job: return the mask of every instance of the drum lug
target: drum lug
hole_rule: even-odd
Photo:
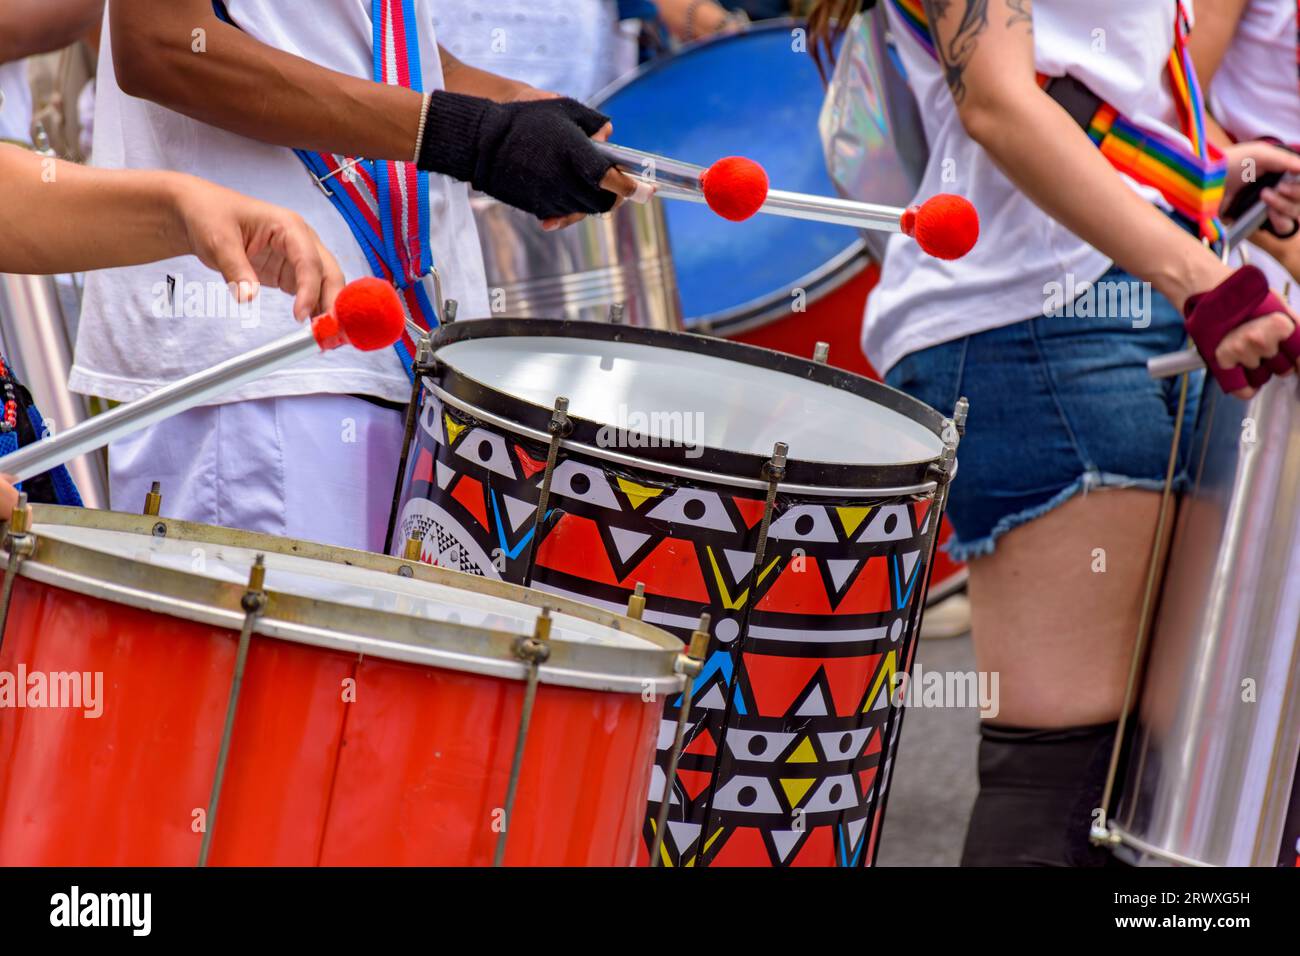
[[[142,514],[145,516],[151,516],[156,517],[160,515],[162,499],[160,482],[153,480],[150,490],[146,495]]]
[[[1105,808],[1098,810],[1098,815],[1091,824],[1089,835],[1090,842],[1095,845],[1113,849],[1122,845],[1123,841],[1119,832],[1111,827],[1106,816]]]
[[[671,789],[685,741],[685,734],[691,705],[694,680],[702,671],[710,639],[709,633],[711,621],[709,613],[703,613],[685,652],[678,655],[673,669],[684,676],[673,746],[664,776],[664,789],[660,796],[660,804],[655,823],[653,836],[649,851],[649,865],[653,868],[660,864],[663,835],[671,800]]]
[[[263,554],[258,554],[250,571],[247,589],[241,599],[241,607],[245,613],[238,643],[222,736],[219,748],[210,797],[206,813],[198,863],[198,867],[205,867],[209,856],[229,753],[233,737],[233,731],[253,630],[267,603],[265,588],[265,560]]]
[[[760,524],[754,564],[750,574],[756,582],[766,555],[768,533],[775,508],[776,496],[779,484],[786,476],[788,453],[788,443],[776,442],[770,459],[763,466],[763,477],[767,479],[768,485],[763,516]]]
[[[448,298],[442,302],[442,313],[440,317],[440,321],[442,325],[449,325],[455,323],[458,313],[458,300]]]
[[[825,342],[816,342],[812,360],[816,363],[824,365],[828,364],[829,360],[829,343]]]
[[[621,302],[610,304],[608,312],[608,323],[618,325],[624,324],[626,312],[626,304]]]
[[[7,526],[4,537],[4,545],[9,558],[5,569],[3,587],[0,593],[0,647],[2,649],[13,588],[21,561],[33,553],[36,545],[36,537],[30,530],[32,523],[32,515],[26,493],[22,492]]]
[[[952,417],[943,419],[940,435],[945,445],[938,460],[929,465],[929,476],[941,486],[947,485],[955,476],[957,467],[957,450],[961,439],[965,433],[969,404],[965,397],[960,397],[956,403]]]
[[[645,587],[643,582],[637,582],[634,592],[629,597],[625,616],[634,620],[642,620],[646,603],[645,594]]]
[[[536,620],[533,635],[519,638],[514,647],[515,654],[529,666],[509,778],[503,808],[502,826],[494,852],[493,867],[499,867],[503,865],[511,820],[540,676],[540,665],[549,658],[552,621],[550,609],[543,606]]]

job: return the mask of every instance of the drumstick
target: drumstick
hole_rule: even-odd
[[[707,204],[714,212],[733,221],[741,221],[759,212],[787,217],[889,232],[901,232],[916,239],[923,252],[941,259],[957,259],[969,252],[978,237],[978,214],[969,201],[959,196],[941,193],[918,205],[907,208],[768,189],[768,178],[760,165],[743,157],[725,157],[707,168],[609,143],[595,143],[600,151],[632,177],[654,185],[659,196]]]
[[[1154,357],[1147,362],[1149,376],[1156,379],[1170,378],[1204,368],[1204,362],[1196,348],[1188,348],[1183,350]],[[1225,249],[1234,249],[1260,228],[1268,217],[1268,205],[1262,200],[1258,200],[1239,218],[1229,228],[1225,237]]]
[[[60,434],[35,442],[0,458],[0,470],[21,482],[219,395],[314,353],[329,351],[346,344],[367,352],[394,345],[404,329],[406,319],[394,287],[374,277],[353,281],[339,293],[332,312],[317,317],[295,332],[153,391],[146,396],[89,419]]]

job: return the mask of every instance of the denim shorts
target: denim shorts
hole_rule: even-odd
[[[955,530],[947,549],[958,561],[992,553],[1000,535],[1042,515],[1076,495],[1099,487],[1163,488],[1178,409],[1181,378],[1153,380],[1146,371],[1146,359],[1186,346],[1183,318],[1170,301],[1124,271],[1113,268],[1069,303],[1050,303],[1044,315],[950,341],[906,355],[885,376],[886,382],[948,415],[961,395],[970,402],[967,430],[959,445],[959,470],[950,492],[948,515]],[[1186,486],[1191,429],[1184,429],[1174,487]],[[1205,375],[1190,376],[1186,423],[1193,424]]]

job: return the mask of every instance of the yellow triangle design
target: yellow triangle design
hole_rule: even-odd
[[[791,755],[785,762],[816,763],[818,758],[811,743],[810,737],[805,737]]]
[[[664,492],[664,488],[658,488],[642,485],[621,477],[616,479],[620,488],[628,497],[634,511],[638,510],[644,502],[658,497]]]
[[[444,414],[444,419],[449,442],[451,444],[455,444],[460,435],[468,425],[466,424],[459,424],[453,421],[449,415]]]
[[[706,550],[723,605],[727,610],[735,610],[743,608],[748,596],[748,588],[734,599],[729,594],[722,573],[711,546],[706,546]]]
[[[845,506],[836,508],[839,518],[847,536],[851,537],[874,508],[870,506]]]
[[[789,801],[791,807],[796,807],[812,786],[816,782],[816,778],[797,778],[793,779],[779,779]]]
[[[864,713],[872,709],[883,685],[887,688],[885,693],[892,693],[895,683],[895,676],[897,668],[895,652],[890,651],[886,657],[884,662],[877,674],[862,710]]]

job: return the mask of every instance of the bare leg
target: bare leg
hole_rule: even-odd
[[[1159,493],[1132,489],[1101,489],[1080,496],[999,538],[995,554],[970,562],[970,589],[973,617],[972,633],[978,669],[999,673],[1000,709],[993,723],[1009,726],[1055,728],[1104,723],[1118,718],[1137,629],[1160,500]]]
[[[978,668],[999,673],[999,713],[984,721],[980,749],[980,793],[973,811],[963,854],[963,866],[1104,866],[1116,862],[1107,852],[1088,845],[1088,827],[1100,800],[1138,627],[1160,498],[1155,492],[1108,488],[1081,496],[1000,538],[995,555],[973,561],[970,572],[974,641]]]

